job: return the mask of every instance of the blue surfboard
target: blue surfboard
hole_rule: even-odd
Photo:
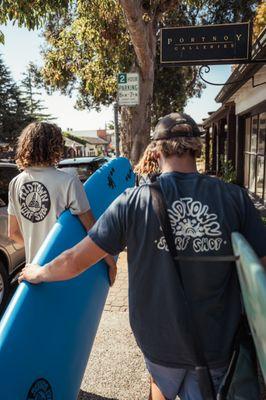
[[[109,284],[106,263],[101,261],[78,277],[70,281],[43,284],[35,286],[23,282],[18,288],[0,322],[0,400],[76,400],[84,372],[97,330],[108,292]],[[95,218],[97,218],[106,210],[113,200],[127,188],[134,185],[134,176],[129,161],[123,157],[113,160],[106,164],[93,174],[84,185]],[[49,234],[36,256],[33,262],[42,265],[48,262],[67,249],[72,247],[85,237],[86,233],[78,218],[66,211],[61,216]]]

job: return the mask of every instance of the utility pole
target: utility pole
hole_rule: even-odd
[[[119,157],[120,155],[120,141],[119,130],[118,113],[118,109],[119,107],[118,102],[115,102],[114,105],[114,119],[115,137],[115,143],[116,157]]]

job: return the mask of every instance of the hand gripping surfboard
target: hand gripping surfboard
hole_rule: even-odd
[[[78,277],[66,282],[46,283],[34,286],[23,282],[18,288],[0,322],[0,400],[76,400],[84,372],[97,330],[108,292],[109,286],[107,270],[105,262],[101,261]],[[129,161],[123,157],[111,161],[103,166],[92,175],[84,185],[95,218],[99,217],[108,207],[113,200],[127,188],[134,185],[134,176]],[[67,211],[61,215],[32,262],[42,265],[48,262],[67,249],[72,247],[87,235],[78,218]]]

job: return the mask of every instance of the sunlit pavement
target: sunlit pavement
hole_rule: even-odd
[[[82,384],[80,394],[77,400],[147,400],[149,391],[148,376],[145,367],[142,355],[137,347],[128,322],[127,290],[128,286],[127,273],[126,251],[120,255],[118,266],[118,275],[115,285],[110,290],[101,322]]]

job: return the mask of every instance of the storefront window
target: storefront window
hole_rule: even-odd
[[[248,117],[245,121],[245,151],[250,151],[250,132],[251,128],[250,130],[251,119],[249,118]]]
[[[245,124],[245,140],[244,163],[244,183],[245,187],[249,189],[249,191],[254,193],[263,200],[266,201],[266,186],[265,151],[266,129],[266,112],[265,112],[246,119]]]
[[[251,155],[250,158],[250,168],[249,183],[249,187],[250,191],[255,193],[256,179],[256,157],[255,155]]]
[[[258,156],[257,158],[257,162],[256,179],[256,194],[260,197],[264,196],[263,195],[264,176],[264,157],[262,156]]]
[[[253,117],[252,116],[251,133],[251,152],[256,153],[257,151],[257,140],[258,122],[258,117],[257,115]]]
[[[247,189],[249,185],[249,170],[250,160],[250,156],[247,154],[245,154],[245,159],[244,176],[244,185]]]
[[[264,203],[266,203],[266,169],[265,167],[264,181],[265,182],[264,187]]]
[[[259,121],[258,140],[258,153],[264,155],[265,150],[265,146],[266,128],[266,112],[259,115]]]

